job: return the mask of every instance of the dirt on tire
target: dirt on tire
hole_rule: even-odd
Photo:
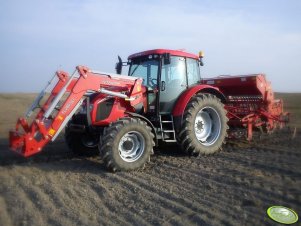
[[[7,116],[4,124],[4,113],[1,109],[13,109],[21,114],[25,109],[15,109],[13,104],[19,96],[0,95],[0,181],[0,225],[276,225],[266,214],[267,208],[273,205],[283,205],[293,209],[300,215],[301,211],[301,139],[300,126],[296,130],[286,128],[269,135],[258,137],[252,143],[242,142],[229,142],[222,151],[210,156],[189,157],[181,152],[179,147],[175,145],[162,147],[155,152],[145,169],[131,172],[109,173],[100,157],[77,157],[68,148],[62,136],[53,143],[46,146],[42,153],[26,159],[8,150],[7,130],[14,127],[16,119],[15,115]],[[13,100],[7,102],[7,96]]]

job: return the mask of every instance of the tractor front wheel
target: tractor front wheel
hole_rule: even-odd
[[[228,124],[227,124],[228,120],[224,106],[221,102],[216,96],[209,94],[198,94],[190,100],[188,104],[184,113],[182,127],[181,131],[179,135],[179,139],[183,150],[187,153],[191,155],[208,154],[212,154],[216,152],[221,149],[227,135]]]
[[[99,146],[99,150],[104,161],[108,169],[114,172],[119,171],[125,171],[134,170],[139,168],[143,168],[146,162],[150,161],[150,155],[153,154],[154,136],[152,132],[150,127],[143,121],[139,119],[133,118],[122,118],[117,121],[110,124],[110,126],[106,128],[100,142]]]

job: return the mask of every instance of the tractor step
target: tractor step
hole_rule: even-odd
[[[167,142],[176,142],[176,137],[175,133],[174,126],[173,116],[171,115],[161,115],[159,116],[160,122],[160,130],[162,141]]]

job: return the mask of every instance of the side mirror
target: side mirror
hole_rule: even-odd
[[[171,62],[170,53],[164,53],[163,55],[163,59],[164,65],[170,64]]]
[[[118,62],[117,62],[115,67],[116,71],[117,74],[121,74],[122,72],[122,67],[123,65],[122,60],[120,56],[118,56]]]

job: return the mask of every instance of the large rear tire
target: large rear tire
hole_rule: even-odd
[[[75,115],[72,120],[69,121],[65,129],[65,140],[69,148],[74,154],[82,156],[84,155],[88,155],[89,156],[98,154],[98,145],[99,141],[98,137],[93,136],[93,135],[86,132],[83,133],[75,132],[70,129],[70,125],[71,123],[79,125],[86,125],[86,119],[85,115]]]
[[[117,121],[110,124],[110,126],[106,128],[100,142],[99,146],[99,150],[104,161],[108,169],[114,172],[119,171],[125,171],[134,170],[139,168],[143,168],[146,163],[150,161],[150,155],[153,154],[154,136],[152,132],[150,127],[143,121],[139,119],[133,118],[122,118]]]
[[[187,154],[196,156],[200,154],[212,154],[220,150],[225,142],[225,139],[227,135],[228,125],[227,126],[228,119],[226,115],[226,111],[223,104],[221,103],[220,99],[213,95],[202,93],[204,94],[199,94],[192,98],[188,104],[184,112],[183,121],[179,138],[182,148]]]

